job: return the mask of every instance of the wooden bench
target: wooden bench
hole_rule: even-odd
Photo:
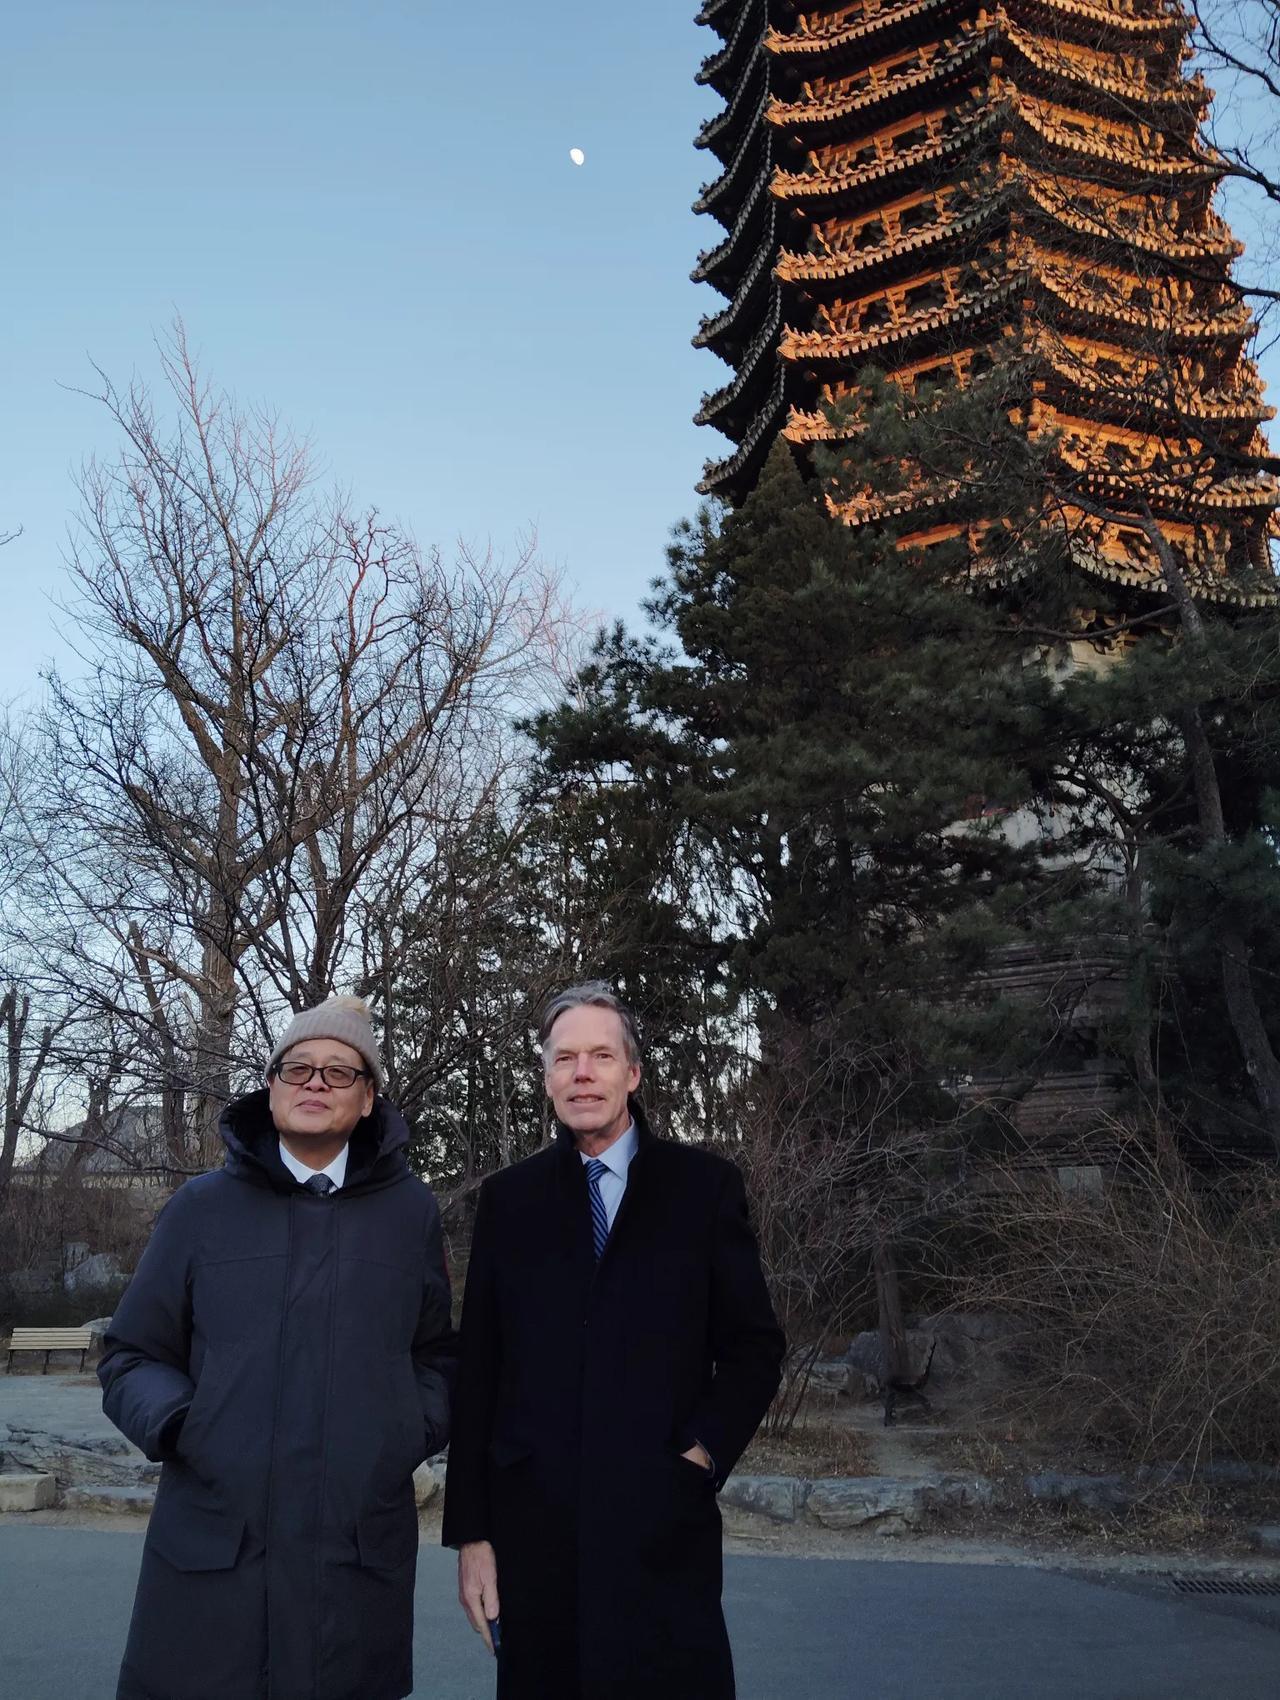
[[[48,1372],[50,1354],[55,1351],[80,1351],[80,1371],[83,1372],[86,1356],[92,1344],[92,1333],[88,1327],[66,1328],[30,1328],[13,1328],[9,1343],[6,1373],[11,1370],[14,1354],[23,1351],[44,1352],[43,1374]]]

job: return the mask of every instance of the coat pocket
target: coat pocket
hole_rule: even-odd
[[[410,1495],[401,1503],[381,1507],[358,1518],[356,1531],[360,1566],[369,1569],[395,1569],[417,1556],[418,1530],[416,1506]]]
[[[181,1496],[171,1496],[158,1500],[148,1528],[147,1546],[177,1570],[187,1572],[216,1571],[234,1568],[244,1538],[245,1520],[231,1513],[211,1506],[183,1501]]]

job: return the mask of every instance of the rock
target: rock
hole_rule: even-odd
[[[1136,1496],[1134,1485],[1119,1476],[1089,1476],[1047,1472],[1025,1478],[1024,1489],[1029,1498],[1039,1503],[1063,1505],[1098,1511],[1119,1513],[1130,1509]]]
[[[45,1471],[56,1477],[60,1486],[81,1485],[139,1486],[158,1480],[159,1466],[150,1462],[121,1435],[71,1430],[59,1434],[24,1428],[10,1422],[4,1447],[6,1460],[24,1468]]]
[[[0,1512],[15,1513],[30,1512],[54,1506],[57,1495],[56,1481],[52,1475],[41,1472],[15,1472],[0,1473]]]
[[[64,1270],[69,1271],[75,1269],[90,1256],[90,1247],[88,1242],[77,1241],[73,1242],[64,1242],[62,1250],[62,1263]]]
[[[794,1523],[804,1504],[811,1485],[805,1480],[787,1477],[731,1476],[719,1496],[720,1504],[751,1515],[761,1516],[780,1523]]]
[[[1243,1486],[1280,1481],[1280,1467],[1240,1460],[1218,1460],[1205,1463],[1197,1469],[1183,1462],[1168,1462],[1137,1466],[1133,1473],[1133,1480],[1145,1489],[1185,1484],[1194,1480],[1221,1486]]]
[[[63,1509],[95,1514],[149,1514],[154,1505],[156,1490],[155,1486],[115,1486],[100,1484],[67,1487],[63,1492],[61,1503]]]
[[[1280,1481],[1280,1467],[1238,1460],[1222,1460],[1209,1463],[1202,1468],[1201,1475],[1208,1481],[1223,1485],[1250,1485],[1254,1483],[1272,1483]]]
[[[413,1474],[414,1492],[416,1505],[421,1509],[432,1502],[440,1491],[441,1484],[432,1467],[431,1462],[427,1461],[419,1465]]]
[[[883,1360],[878,1332],[868,1331],[855,1335],[845,1355],[851,1373],[878,1378],[881,1373]]]
[[[1263,1525],[1252,1529],[1249,1536],[1251,1544],[1258,1551],[1275,1556],[1280,1556],[1280,1525]]]
[[[1185,1484],[1191,1478],[1191,1471],[1186,1465],[1179,1463],[1139,1465],[1133,1470],[1132,1479],[1135,1484],[1145,1490]]]
[[[1001,1359],[1016,1339],[1020,1324],[1009,1314],[997,1311],[957,1311],[922,1317],[916,1320],[911,1331],[936,1344],[929,1379],[949,1380],[979,1376],[1001,1367]]]
[[[858,1375],[875,1377],[877,1394],[883,1373],[883,1360],[879,1335],[877,1331],[867,1331],[856,1336],[849,1347],[846,1359],[855,1386]],[[933,1338],[920,1330],[908,1329],[904,1337],[906,1349],[906,1379],[915,1380],[924,1374],[929,1361]],[[930,1384],[934,1377],[930,1368]]]
[[[988,1478],[977,1476],[945,1476],[931,1479],[925,1483],[926,1501],[930,1508],[935,1510],[984,1509],[994,1505],[998,1497],[995,1484]]]
[[[422,1462],[413,1473],[415,1500],[419,1509],[431,1504],[444,1489],[448,1455],[447,1449]]]
[[[840,1394],[848,1394],[853,1371],[846,1357],[831,1359],[823,1359],[816,1362],[810,1370],[808,1385],[811,1390]]]
[[[820,1480],[813,1483],[804,1502],[805,1517],[827,1528],[842,1530],[863,1527],[885,1518],[897,1520],[903,1529],[917,1527],[923,1521],[927,1506],[928,1479],[910,1480],[887,1477],[864,1477]]]
[[[955,1311],[921,1319],[918,1325],[924,1331],[942,1335],[957,1335],[978,1344],[999,1344],[1018,1332],[1020,1324],[1010,1313],[999,1311]]]
[[[126,1274],[115,1255],[105,1252],[88,1256],[65,1274],[64,1281],[65,1289],[71,1294],[115,1285],[124,1281]]]
[[[85,1358],[85,1369],[96,1367],[102,1357],[106,1332],[110,1325],[112,1318],[108,1316],[91,1319],[83,1325],[89,1329],[92,1337],[91,1344]]]

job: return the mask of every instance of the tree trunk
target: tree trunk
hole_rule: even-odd
[[[34,1057],[24,1065],[23,1046],[30,1016],[30,998],[25,996],[19,1000],[16,986],[11,985],[0,1000],[0,1022],[3,1026],[7,1069],[4,1097],[4,1120],[0,1143],[0,1197],[4,1196],[10,1184],[16,1157],[17,1144],[26,1121],[32,1098],[49,1055],[54,1035],[53,1025],[45,1024]]]
[[[876,1227],[873,1249],[873,1264],[878,1310],[878,1324],[886,1390],[894,1383],[905,1379],[908,1367],[905,1331],[897,1269],[890,1240],[882,1227]]]
[[[1153,1117],[1159,1118],[1160,1083],[1152,1054],[1152,1035],[1153,1013],[1145,985],[1141,997],[1142,1015],[1133,1039],[1132,1058],[1138,1086]],[[1131,964],[1140,961],[1143,944],[1143,907],[1144,885],[1139,848],[1135,843],[1128,847],[1128,866],[1125,885],[1126,930],[1128,934]]]
[[[1227,926],[1217,932],[1225,1004],[1251,1085],[1276,1157],[1280,1158],[1280,1064],[1267,1031],[1250,974],[1250,949],[1237,928]],[[1189,760],[1202,842],[1207,846],[1225,845],[1228,840],[1219,781],[1212,748],[1199,709],[1190,706],[1176,717]],[[1164,576],[1176,603],[1187,642],[1200,645],[1204,640],[1203,620],[1176,554],[1153,519],[1143,526],[1158,552]]]
[[[203,968],[204,985],[193,1059],[195,1098],[192,1120],[196,1163],[205,1170],[219,1165],[223,1148],[218,1128],[222,1112],[231,1097],[232,1041],[236,1001],[235,965],[211,941],[205,945]]]

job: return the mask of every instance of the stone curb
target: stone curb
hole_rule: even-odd
[[[757,1517],[783,1525],[803,1524],[837,1530],[869,1527],[882,1534],[896,1534],[921,1527],[929,1513],[978,1508],[1012,1508],[1020,1501],[1124,1514],[1152,1489],[1188,1482],[1191,1472],[1183,1466],[1142,1466],[1129,1476],[1044,1472],[1022,1478],[1020,1490],[979,1475],[938,1473],[915,1477],[861,1477],[810,1479],[779,1476],[732,1476],[718,1497],[732,1527]],[[1229,1462],[1203,1468],[1200,1479],[1223,1486],[1280,1481],[1280,1467]],[[1280,1526],[1254,1530],[1253,1541],[1260,1550],[1280,1552]]]
[[[89,1484],[68,1487],[63,1490],[58,1501],[60,1509],[99,1514],[148,1514],[154,1506],[156,1489],[154,1485],[116,1486],[105,1484]]]
[[[815,1479],[780,1477],[731,1477],[719,1495],[720,1506],[736,1517],[762,1517],[779,1524],[802,1523],[834,1530],[874,1526],[879,1533],[892,1534],[920,1527],[930,1512],[992,1505],[998,1497],[994,1483],[977,1475],[935,1474],[919,1477],[863,1477]]]

